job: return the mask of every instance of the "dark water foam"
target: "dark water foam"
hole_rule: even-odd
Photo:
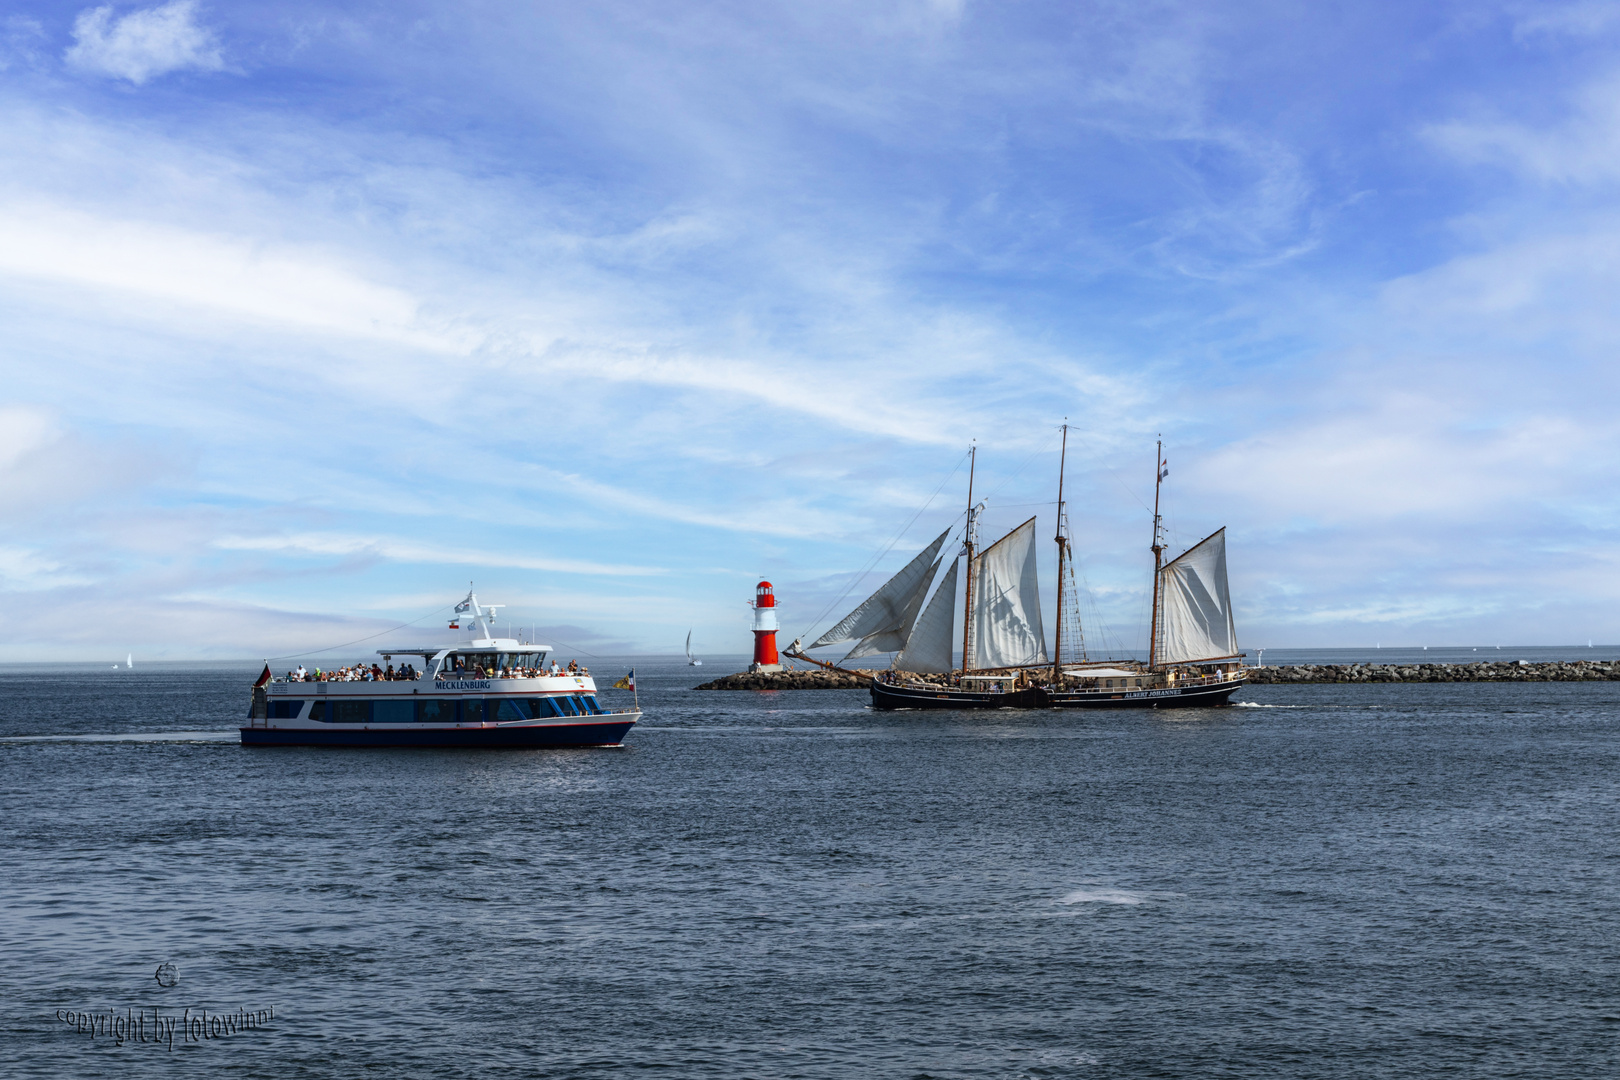
[[[0,672],[0,736],[0,761],[1,922],[8,987],[0,999],[0,1056],[6,1076],[258,1076],[1261,1077],[1602,1076],[1620,1066],[1620,920],[1616,911],[1620,686],[1598,684],[1257,687],[1239,696],[1257,706],[1205,713],[1090,716],[871,714],[858,693],[691,694],[692,669],[640,667],[648,719],[623,750],[471,753],[240,748],[224,738],[247,705],[241,671]],[[277,1009],[266,1028],[164,1049],[86,1036],[54,1020],[55,1011]],[[175,964],[179,984],[163,990],[151,976],[161,961]]]

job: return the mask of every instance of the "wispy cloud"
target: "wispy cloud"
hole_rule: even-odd
[[[1420,624],[1464,633],[1609,619],[1572,585],[1616,536],[1612,424],[1617,224],[1607,206],[1620,148],[1606,15],[1590,6],[1521,6],[1462,21],[1388,3],[1343,18],[1305,9],[1282,21],[1268,5],[883,3],[484,7],[96,7],[78,14],[24,0],[0,93],[1,545],[6,603],[76,612],[118,641],[139,633],[178,649],[292,647],[300,633],[352,630],[333,605],[387,622],[477,573],[481,591],[533,605],[525,620],[586,626],[618,642],[746,641],[747,575],[801,583],[784,607],[806,618],[916,514],[917,546],[962,513],[961,475],[923,507],[972,438],[981,446],[976,493],[996,492],[986,530],[1050,511],[1059,421],[1073,423],[1068,494],[1102,617],[1128,629],[1143,603],[1143,460],[1162,431],[1176,462],[1166,497],[1178,537],[1231,525],[1242,632],[1315,639]],[[45,53],[71,31],[67,73]],[[174,78],[226,69],[227,45],[239,78]]]
[[[120,78],[138,86],[157,76],[183,70],[217,71],[225,67],[221,50],[212,33],[196,22],[197,6],[192,0],[174,0],[167,4],[118,16],[111,5],[84,10],[76,19],[73,30],[75,43],[64,56],[69,65],[85,72]]]
[[[540,557],[518,553],[498,552],[478,548],[452,549],[385,537],[367,537],[337,534],[300,534],[281,536],[221,536],[212,543],[221,550],[272,552],[294,555],[339,556],[363,555],[398,561],[447,566],[489,566],[562,573],[618,577],[641,577],[666,573],[659,568]]]

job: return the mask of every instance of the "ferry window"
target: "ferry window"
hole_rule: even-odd
[[[514,721],[531,719],[528,701],[520,699],[504,699],[499,702],[496,719],[500,721]]]
[[[334,700],[330,702],[332,713],[332,723],[370,723],[371,701]]]
[[[304,702],[300,700],[277,700],[269,702],[268,717],[272,719],[293,719],[297,718],[302,709]]]
[[[1105,688],[1113,688],[1113,679],[1109,679],[1105,681]]]
[[[603,711],[594,695],[584,695],[581,699],[587,713],[592,714],[599,714]]]
[[[579,714],[580,710],[577,697],[570,696],[553,699],[562,709],[565,714],[570,716]]]
[[[414,721],[414,715],[413,701],[407,700],[380,700],[373,703],[373,723],[409,723]]]
[[[326,702],[323,700],[313,702],[310,711],[309,720],[319,722],[326,722]]]
[[[466,723],[481,723],[484,719],[484,701],[479,699],[461,701],[462,715],[462,721]]]
[[[1140,677],[1135,680],[1134,685],[1138,687],[1142,685]]]
[[[535,718],[543,718],[556,717],[562,715],[553,698],[542,698],[530,699],[531,710]]]
[[[455,722],[456,718],[456,704],[454,700],[434,699],[420,700],[417,704],[418,711],[416,719],[420,722],[442,722],[446,723]]]

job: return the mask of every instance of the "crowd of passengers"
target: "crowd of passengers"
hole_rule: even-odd
[[[442,679],[465,678],[534,678],[564,675],[589,676],[589,670],[571,659],[565,669],[554,660],[550,664],[537,667],[506,666],[487,667],[480,661],[464,667],[466,660],[458,659],[456,668],[442,668],[435,678]]]
[[[386,669],[374,663],[368,665],[363,660],[355,665],[343,667],[333,670],[323,670],[318,667],[307,671],[302,664],[296,670],[287,672],[287,682],[413,681],[421,677],[413,665],[402,663],[397,670],[391,662]]]
[[[295,670],[287,672],[286,682],[343,682],[414,681],[422,677],[414,665],[403,663],[397,668],[390,662],[385,668],[375,663],[368,665],[363,661],[353,665],[331,670],[314,669],[308,671],[302,664]],[[589,670],[571,659],[565,669],[554,660],[549,666],[529,667],[510,666],[486,667],[481,661],[465,667],[458,659],[457,666],[441,668],[435,679],[474,678],[533,678],[564,675],[589,676]]]

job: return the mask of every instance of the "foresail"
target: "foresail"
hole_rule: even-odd
[[[1159,663],[1173,664],[1233,656],[1238,652],[1229,594],[1223,527],[1164,567],[1161,573],[1162,614],[1161,647],[1156,658]]]
[[[943,673],[953,669],[954,622],[954,603],[958,578],[958,563],[955,559],[914,627],[903,649],[894,659],[894,668],[903,671],[926,673]]]
[[[840,663],[880,653],[896,652],[904,648],[907,643],[927,593],[929,584],[934,578],[941,560],[936,559],[922,577],[918,585],[898,615],[898,622],[894,628],[881,630],[863,637]]]
[[[898,649],[902,647],[920,608],[937,565],[937,556],[949,533],[947,529],[869,598],[806,648],[812,649],[854,640],[862,642],[851,657]],[[882,637],[888,640],[898,635],[897,641],[886,648],[871,648],[862,653],[867,639]]]
[[[979,556],[973,608],[973,663],[976,668],[986,669],[1047,662],[1036,569],[1035,521],[1033,517],[988,548]]]

